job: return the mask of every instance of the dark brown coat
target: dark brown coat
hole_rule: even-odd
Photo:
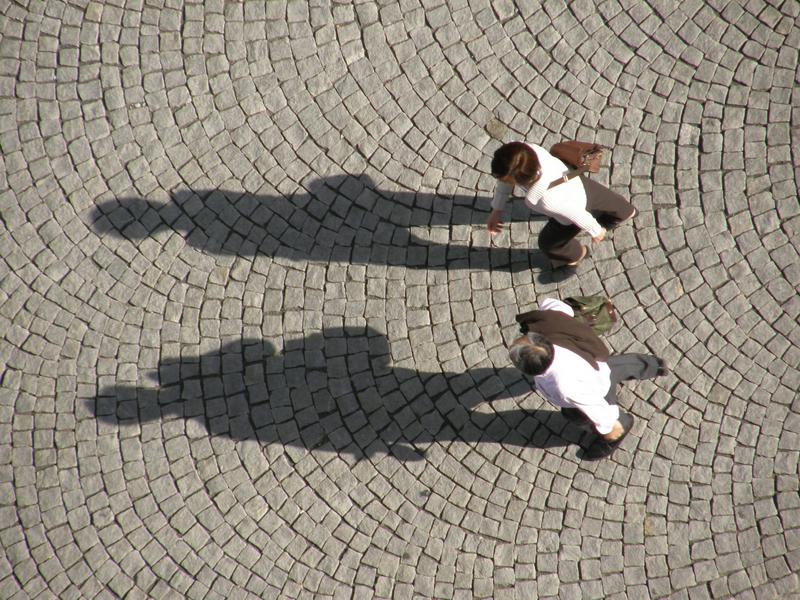
[[[609,351],[605,344],[591,327],[564,313],[553,310],[535,310],[517,316],[517,321],[531,332],[539,333],[545,337],[553,344],[567,349],[579,355],[592,365],[595,369],[599,368],[597,363],[607,361],[610,355]]]

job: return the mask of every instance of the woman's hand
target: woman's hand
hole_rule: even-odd
[[[592,238],[593,243],[598,243],[604,240],[607,232],[605,228],[601,228],[601,229],[600,233],[596,236]]]
[[[504,226],[504,224],[501,219],[502,219],[502,211],[497,209],[491,211],[487,225],[491,236],[493,236],[501,232]]]

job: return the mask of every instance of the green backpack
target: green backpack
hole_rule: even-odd
[[[618,317],[614,305],[608,298],[601,296],[576,296],[563,299],[574,311],[576,319],[580,320],[591,326],[596,333],[600,335],[607,333],[612,330],[618,320]]]
[[[608,298],[601,296],[577,296],[566,298],[562,300],[572,308],[576,319],[590,326],[596,334],[602,335],[612,330],[619,319],[614,306]],[[528,333],[528,324],[532,313],[537,311],[530,311],[516,316],[516,319],[520,326],[520,333],[524,334]]]

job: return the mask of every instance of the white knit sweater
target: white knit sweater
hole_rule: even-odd
[[[574,224],[594,237],[599,236],[603,228],[586,209],[586,193],[581,184],[579,192],[565,199],[560,199],[557,203],[548,193],[548,188],[551,183],[570,171],[565,164],[542,147],[534,144],[525,144],[535,152],[540,163],[542,175],[533,185],[527,188],[521,186],[525,194],[525,202],[529,208],[552,218],[564,225]],[[498,180],[491,206],[495,210],[502,210],[513,191],[514,185]]]

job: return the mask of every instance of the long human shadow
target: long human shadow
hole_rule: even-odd
[[[262,444],[279,444],[352,455],[356,460],[384,452],[403,460],[422,460],[425,447],[434,442],[497,442],[511,446],[558,447],[577,442],[585,450],[595,438],[564,419],[557,410],[527,410],[511,399],[531,393],[531,384],[515,368],[478,368],[459,373],[429,373],[390,366],[390,348],[384,336],[369,328],[330,329],[288,343],[281,354],[266,340],[241,339],[203,355],[164,359],[153,377],[154,387],[118,385],[101,389],[89,407],[101,422],[118,426],[179,418],[194,420],[212,435],[228,437],[236,441],[256,440]],[[480,404],[485,410],[473,410]]]
[[[132,197],[103,201],[94,207],[91,217],[96,232],[139,241],[165,230],[177,231],[191,247],[213,254],[247,256],[264,255],[295,260],[335,261],[353,264],[379,264],[438,269],[479,268],[506,268],[517,271],[534,268],[549,269],[549,262],[538,250],[527,248],[485,247],[469,245],[469,236],[461,232],[452,240],[450,227],[461,225],[485,227],[491,199],[459,195],[447,197],[429,193],[395,192],[378,189],[369,176],[344,174],[313,181],[308,187],[292,195],[258,195],[222,190],[185,190],[174,192],[167,203]],[[543,219],[518,206],[523,219]]]

